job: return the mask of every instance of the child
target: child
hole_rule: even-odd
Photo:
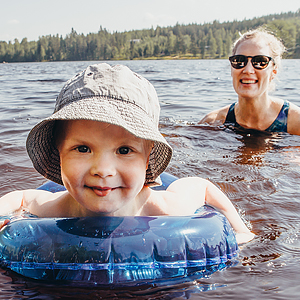
[[[213,206],[225,215],[236,232],[238,243],[250,241],[254,236],[244,224],[230,201],[218,188],[208,181],[200,178],[183,178],[172,183],[166,191],[154,191],[148,187],[157,184],[159,176],[166,168],[172,156],[172,150],[158,129],[160,107],[155,89],[147,80],[123,66],[119,65],[112,67],[107,64],[97,64],[91,66],[68,81],[57,98],[54,113],[33,128],[27,138],[27,151],[37,171],[47,178],[65,186],[67,191],[52,193],[40,190],[14,191],[0,198],[1,215],[24,209],[39,217],[123,216],[168,215],[191,215],[200,207],[206,204]],[[7,224],[8,219],[0,224],[1,228]]]

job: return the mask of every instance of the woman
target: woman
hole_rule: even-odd
[[[229,59],[231,64],[231,74],[233,82],[233,86],[238,96],[238,102],[209,113],[198,123],[206,123],[216,125],[232,125],[238,129],[253,129],[261,131],[276,132],[285,132],[300,135],[300,108],[297,106],[285,100],[269,96],[269,91],[275,86],[273,81],[277,74],[281,61],[282,55],[285,49],[282,43],[273,35],[261,29],[258,29],[244,33],[233,45],[232,55]]]

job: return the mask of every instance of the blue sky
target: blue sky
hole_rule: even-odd
[[[29,41],[37,40],[39,36],[59,34],[64,37],[74,28],[79,34],[83,33],[98,32],[100,25],[110,32],[149,28],[158,26],[173,26],[178,22],[182,24],[196,23],[201,24],[217,20],[221,22],[248,19],[265,15],[291,11],[296,12],[300,7],[300,0],[289,0],[285,1],[275,0],[254,0],[250,1],[236,0],[88,0],[84,1],[80,0],[15,0],[11,1],[5,0],[0,0],[0,41],[13,41],[16,37],[20,41],[26,36]]]

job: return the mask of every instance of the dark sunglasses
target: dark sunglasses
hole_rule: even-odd
[[[263,55],[250,56],[240,55],[234,55],[229,57],[229,61],[230,61],[232,67],[236,69],[240,69],[245,67],[246,66],[248,62],[248,58],[251,58],[251,63],[254,68],[259,70],[264,69],[268,66],[268,65],[271,60],[275,64],[274,60],[271,57]]]

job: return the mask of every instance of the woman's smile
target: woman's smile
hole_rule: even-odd
[[[239,81],[243,84],[254,84],[258,82],[258,80],[250,79],[242,79]]]

